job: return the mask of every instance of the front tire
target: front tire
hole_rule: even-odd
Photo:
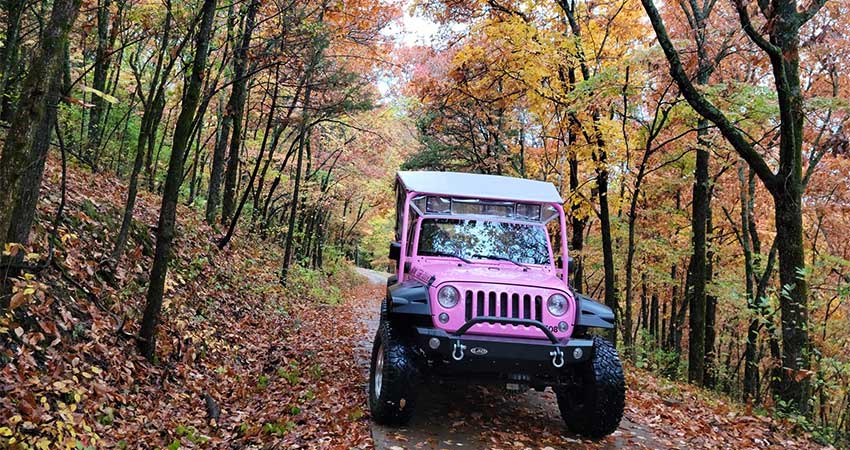
[[[369,405],[372,418],[378,423],[386,425],[404,425],[412,418],[416,400],[416,391],[418,372],[413,356],[412,348],[399,336],[394,333],[388,320],[382,320],[373,344],[369,382]]]
[[[596,439],[604,437],[614,432],[618,427],[623,415],[625,400],[625,381],[621,363],[617,351],[611,343],[600,337],[593,337],[594,353],[593,359],[578,369],[579,386],[555,390],[560,411],[567,426],[574,433]]]

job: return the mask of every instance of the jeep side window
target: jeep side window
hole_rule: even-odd
[[[415,232],[417,223],[419,216],[415,209],[411,206],[408,213],[409,217],[408,228],[407,244],[406,253],[409,257],[413,255],[414,241]]]
[[[397,203],[396,208],[395,238],[396,241],[400,242],[401,238],[401,231],[403,215],[405,195],[400,183],[396,182]]]

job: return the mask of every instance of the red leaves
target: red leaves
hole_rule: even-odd
[[[14,310],[20,306],[26,301],[26,297],[22,291],[18,291],[20,292],[15,293],[10,300],[9,307],[10,310]]]
[[[714,394],[699,390],[688,385],[656,378],[643,370],[627,367],[626,373],[628,386],[626,418],[654,436],[658,441],[670,446],[690,448],[775,448],[801,449],[820,448],[817,444],[801,436],[794,436],[790,426],[785,425],[767,416],[751,416],[751,408],[726,401]]]
[[[807,378],[811,377],[815,375],[815,372],[811,370],[802,369],[798,369],[800,370],[793,371],[793,376],[795,380],[795,381],[799,382]]]

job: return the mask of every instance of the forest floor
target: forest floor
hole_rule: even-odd
[[[238,235],[224,251],[214,245],[220,233],[203,223],[203,211],[180,206],[174,257],[168,275],[155,361],[151,363],[137,355],[135,340],[143,308],[160,197],[141,191],[127,253],[113,275],[107,275],[104,264],[117,228],[126,190],[112,175],[69,167],[65,210],[57,234],[56,252],[50,264],[36,275],[15,277],[11,311],[0,317],[0,448],[132,448],[367,448],[372,445],[361,370],[351,355],[364,326],[353,315],[354,286],[363,281],[344,262],[322,272],[291,271],[289,287],[280,286],[279,277],[282,252],[277,245]],[[58,161],[49,161],[32,246],[24,250],[31,261],[47,261],[46,237],[61,197]],[[339,293],[332,303],[323,295],[332,291]]]
[[[61,196],[59,164],[49,161],[32,247],[24,249],[30,261],[50,262],[33,276],[16,276],[9,310],[0,319],[0,448],[234,448],[504,448],[815,448],[819,446],[775,419],[748,414],[742,407],[678,383],[668,382],[627,366],[628,398],[624,427],[610,438],[594,443],[566,433],[549,394],[507,395],[491,390],[435,386],[423,399],[421,413],[408,428],[393,430],[374,427],[369,420],[366,393],[369,351],[382,292],[380,275],[372,273],[370,284],[344,264],[311,273],[293,270],[287,288],[278,282],[282,252],[277,245],[238,235],[224,251],[214,245],[219,232],[203,223],[201,211],[181,205],[174,261],[169,272],[155,362],[139,357],[134,345],[144,299],[159,203],[157,194],[141,193],[126,255],[112,275],[104,267],[118,223],[126,189],[112,175],[68,168],[67,199],[53,258],[48,260],[47,234]],[[327,292],[338,293],[330,302]]]

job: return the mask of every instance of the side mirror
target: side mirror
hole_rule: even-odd
[[[568,274],[573,275],[577,267],[576,266],[575,261],[573,257],[569,257],[567,263]],[[563,268],[563,259],[561,255],[556,259],[555,264],[556,268],[560,269]]]
[[[401,250],[401,244],[397,242],[392,242],[390,243],[389,252],[389,259],[391,260],[398,261],[400,260]]]

